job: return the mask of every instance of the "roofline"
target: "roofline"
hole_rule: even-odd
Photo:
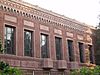
[[[61,18],[66,19],[68,20],[76,23],[87,27],[87,26],[93,29],[94,29],[96,28],[92,26],[85,23],[79,22],[79,21],[65,16],[57,13],[50,10],[45,9],[38,6],[39,5],[34,5],[30,3],[23,1],[10,0],[20,4],[33,8],[44,12],[50,14]]]

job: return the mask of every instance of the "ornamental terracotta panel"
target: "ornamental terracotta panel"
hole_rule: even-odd
[[[92,45],[92,39],[89,34],[88,36],[87,34],[86,40],[87,38],[87,41],[91,43]]]
[[[84,40],[84,37],[81,35],[77,35],[77,39],[80,40]]]
[[[24,25],[34,27],[34,23],[30,21],[24,20]]]
[[[87,33],[92,34],[92,32],[90,28],[89,27],[86,31]]]
[[[73,37],[73,33],[69,32],[66,32],[67,36],[69,37]]]
[[[61,35],[62,35],[62,31],[58,29],[54,29],[54,33]]]
[[[49,27],[44,25],[40,25],[40,29],[42,30],[49,31]]]
[[[13,16],[5,15],[5,20],[8,21],[12,22],[17,23],[17,18]]]

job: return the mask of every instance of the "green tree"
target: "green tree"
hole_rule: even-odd
[[[100,22],[98,26],[97,26],[94,34],[95,34],[94,38],[94,42],[95,54],[96,64],[99,65],[100,65]]]
[[[22,75],[20,70],[16,68],[12,67],[9,66],[9,64],[2,61],[0,61],[0,75]]]
[[[93,70],[93,75],[100,75],[100,66],[96,66]]]
[[[75,70],[71,71],[71,75],[100,75],[100,66],[95,66],[95,67],[91,69],[92,68],[87,67],[83,67],[78,70]]]
[[[71,70],[71,75],[79,75],[79,71],[81,70],[74,69],[76,70]]]

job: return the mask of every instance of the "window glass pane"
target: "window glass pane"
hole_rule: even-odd
[[[44,46],[45,45],[47,41],[46,42],[47,38],[45,35],[41,35],[41,46]]]
[[[11,38],[12,34],[7,34],[7,40],[11,40]]]
[[[62,59],[62,55],[61,51],[62,47],[61,42],[61,38],[55,37],[56,50],[56,56],[57,60],[61,60]]]
[[[94,63],[93,60],[93,52],[92,48],[93,50],[92,45],[88,45],[89,51],[89,53],[90,63],[94,64],[92,63]]]
[[[40,43],[41,47],[41,57],[44,58],[48,58],[49,56],[49,52],[48,39],[48,35],[42,34],[41,35],[41,45]]]
[[[69,57],[69,61],[74,61],[74,54],[73,45],[73,41],[71,40],[66,41],[68,42],[68,49]]]
[[[7,27],[7,33],[11,34],[11,28],[9,27]]]
[[[24,55],[27,56],[32,56],[32,32],[28,31],[25,30],[24,33]]]
[[[10,27],[6,26],[5,29],[5,53],[10,54],[15,54],[16,49],[15,48],[15,35],[14,37],[15,32],[13,27]]]
[[[83,43],[79,43],[81,42],[77,43],[79,44],[79,48],[80,58],[80,62],[83,63],[84,63],[84,55],[83,54],[84,50]]]

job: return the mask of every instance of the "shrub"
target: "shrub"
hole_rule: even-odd
[[[79,70],[71,70],[71,75],[79,75]]]
[[[0,63],[0,75],[22,75],[20,70],[16,68],[12,67],[9,66],[9,64],[2,61]]]
[[[95,66],[94,68],[84,67],[83,67],[78,70],[73,70],[71,71],[71,75],[80,75],[78,74],[83,75],[100,75],[100,66]]]

